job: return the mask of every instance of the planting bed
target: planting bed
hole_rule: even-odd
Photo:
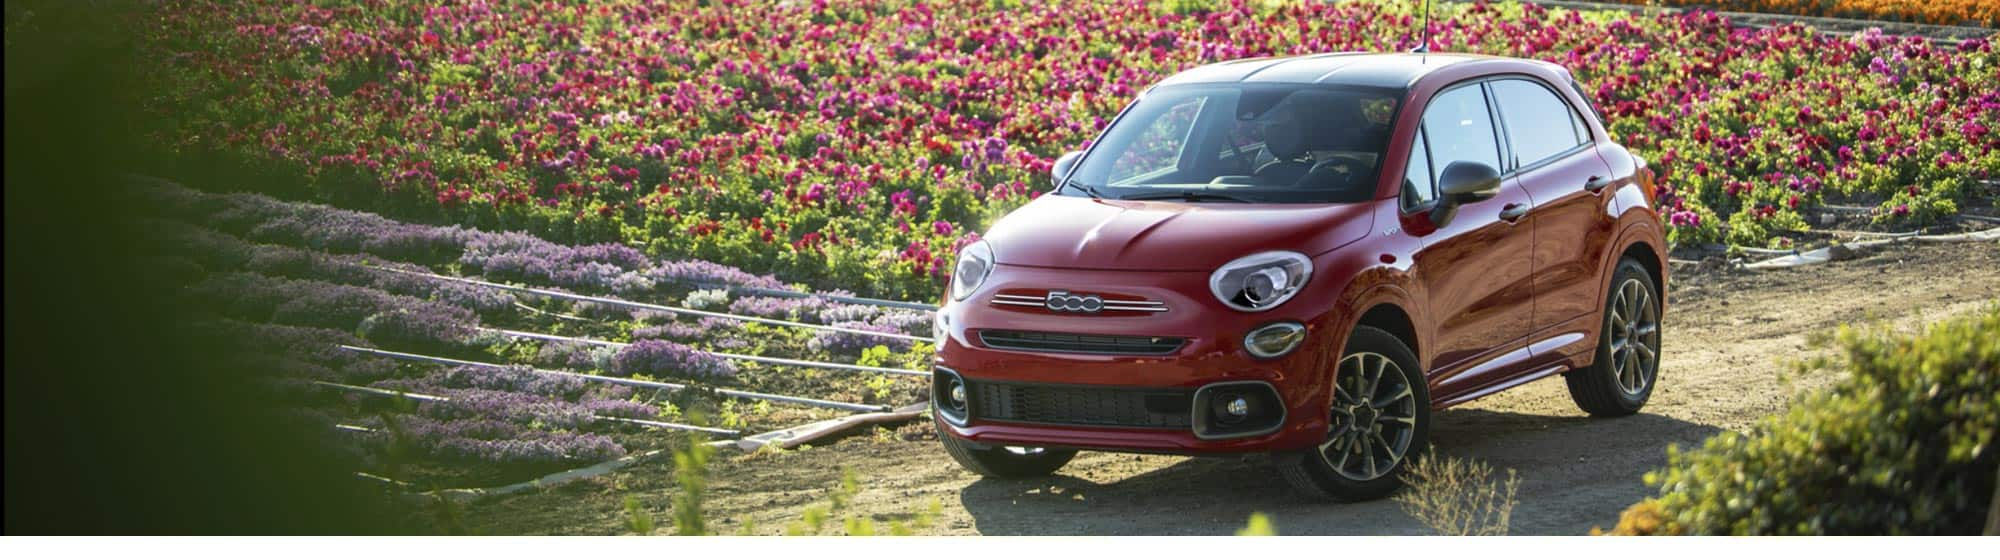
[[[158,210],[150,228],[160,270],[180,284],[191,328],[239,343],[243,352],[216,366],[267,372],[267,381],[244,397],[295,410],[297,419],[322,429],[329,443],[351,451],[357,470],[432,488],[507,484],[554,471],[683,443],[693,427],[717,440],[924,400],[923,376],[771,364],[750,360],[774,357],[922,373],[929,342],[911,342],[930,330],[928,312],[838,303],[820,297],[733,296],[729,286],[786,290],[783,282],[700,261],[660,262],[620,245],[562,246],[521,234],[407,224],[363,213],[244,194],[211,194],[146,180],[131,192]],[[543,294],[585,293],[620,298],[578,301],[452,280],[456,274],[542,287]],[[342,349],[344,345],[501,366],[440,365]],[[642,301],[746,317],[734,319],[607,304],[603,301]],[[522,338],[502,330],[604,341],[596,344]],[[835,332],[757,322],[758,318],[842,327]],[[752,393],[801,397],[769,399]]]
[[[422,220],[523,230],[581,245],[618,240],[655,257],[699,258],[881,297],[932,300],[956,250],[994,219],[1040,193],[1052,158],[1082,145],[1144,87],[1176,71],[1224,59],[1344,51],[1408,51],[1421,35],[1416,1],[1286,3],[1201,1],[1056,3],[972,0],[903,2],[738,0],[699,3],[629,0],[603,3],[443,2],[435,6],[279,2],[165,2],[146,39],[162,93],[148,100],[163,122],[156,139],[172,153],[159,172],[189,178],[233,165],[255,171],[231,179],[286,186],[300,196]],[[1675,241],[1782,247],[1821,203],[1866,207],[1868,227],[1904,229],[1935,223],[1973,204],[2000,170],[2000,58],[1988,36],[1941,42],[1871,31],[1851,35],[1791,24],[1749,26],[1707,11],[1649,14],[1479,2],[1439,4],[1430,27],[1434,49],[1529,57],[1570,68],[1607,117],[1611,132],[1661,172]]]

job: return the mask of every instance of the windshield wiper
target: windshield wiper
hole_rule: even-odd
[[[1214,200],[1244,203],[1254,203],[1254,201],[1230,195],[1214,193],[1212,192],[1183,189],[1175,192],[1169,192],[1138,194],[1119,198],[1123,200],[1153,200],[1180,199],[1187,202],[1197,202],[1205,200]]]
[[[1100,199],[1107,198],[1099,193],[1094,187],[1086,183],[1075,181],[1065,181],[1063,184],[1064,187],[1073,187],[1081,189],[1087,195],[1094,199]]]

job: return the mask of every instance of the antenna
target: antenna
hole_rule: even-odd
[[[1417,53],[1428,53],[1430,40],[1430,12],[1431,0],[1419,0],[1423,6],[1423,26],[1421,34],[1421,43],[1414,49],[1410,52]]]

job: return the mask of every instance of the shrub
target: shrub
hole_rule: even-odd
[[[1403,476],[1409,488],[1394,498],[1407,514],[1423,523],[1438,534],[1455,536],[1478,535],[1504,536],[1508,532],[1518,484],[1514,471],[1508,469],[1505,480],[1495,480],[1492,467],[1480,461],[1432,455],[1420,461],[1414,462]]]
[[[1845,360],[1822,358],[1799,365],[1802,370],[1823,369],[1840,362],[1852,374],[1827,390],[1808,396],[1784,414],[1765,419],[1748,435],[1725,433],[1709,439],[1700,449],[1684,453],[1670,448],[1669,466],[1645,477],[1660,493],[1628,510],[1613,532],[1623,534],[1977,534],[1986,521],[2000,464],[1993,441],[2000,430],[2000,306],[1940,322],[1916,337],[1842,327],[1834,336],[1815,336],[1816,344],[1836,343]]]

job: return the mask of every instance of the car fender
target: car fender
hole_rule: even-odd
[[[1652,249],[1651,256],[1661,273],[1660,290],[1661,310],[1664,315],[1667,301],[1666,277],[1669,270],[1665,253],[1664,236],[1656,214],[1647,208],[1632,208],[1620,214],[1618,233],[1602,256],[1599,270],[1606,271],[1602,274],[1596,300],[1601,306],[1608,296],[1615,273],[1616,264],[1629,246],[1636,242],[1646,242]],[[1591,330],[1587,341],[1590,348],[1596,347],[1601,328]],[[1585,360],[1594,360],[1595,353],[1581,357]],[[1600,326],[1603,320],[1600,314],[1597,322]],[[1636,185],[1625,189],[1637,189]]]

